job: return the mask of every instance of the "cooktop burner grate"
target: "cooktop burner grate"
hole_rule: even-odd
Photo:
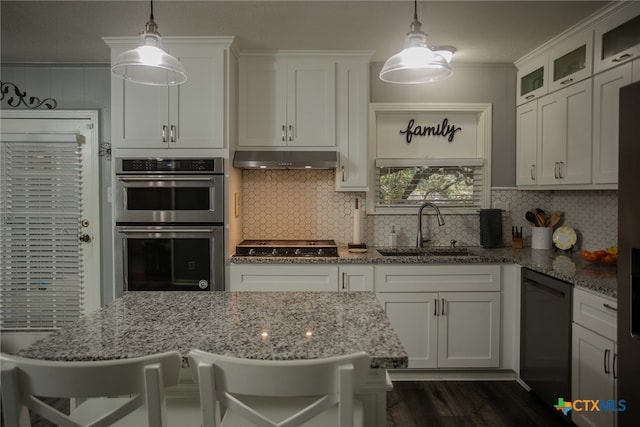
[[[335,241],[331,240],[243,240],[236,248],[236,256],[259,256],[282,257],[338,257],[338,250]]]

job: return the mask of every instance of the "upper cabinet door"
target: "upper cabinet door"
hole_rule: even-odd
[[[516,126],[517,133],[516,138],[516,152],[517,156],[516,171],[516,184],[519,186],[527,186],[536,185],[537,177],[537,138],[538,102],[536,101],[517,107]]]
[[[517,77],[517,106],[538,98],[544,95],[548,92],[548,55],[544,54],[538,56],[519,66]]]
[[[242,58],[239,67],[239,140],[240,146],[262,147],[285,146],[287,137],[286,120],[287,111],[286,80],[287,68],[282,64],[276,62],[275,56],[261,56],[257,57]]]
[[[335,146],[335,114],[336,109],[335,90],[335,83],[336,66],[334,61],[320,60],[293,60],[288,63],[287,120],[287,145],[292,146],[325,147]]]
[[[632,62],[594,76],[593,82],[594,93],[593,136],[593,182],[599,184],[616,184],[618,180],[618,128],[619,106],[619,89],[631,83],[632,77]]]
[[[589,29],[573,36],[563,41],[551,49],[549,53],[549,64],[550,68],[549,91],[551,92],[578,82],[591,76],[592,71],[593,53],[593,31]]]
[[[640,2],[636,1],[631,1],[607,18],[595,26],[594,55],[594,74],[616,66],[626,62],[640,57]]]
[[[169,137],[169,88],[137,84],[112,76],[111,81],[112,103],[112,137],[114,145],[119,148],[167,148]]]
[[[178,46],[171,49],[171,53],[177,57],[183,65],[188,77],[187,83],[171,88],[169,104],[170,108],[170,147],[175,148],[225,148],[224,118],[225,114],[224,109],[225,105],[224,48],[215,46],[198,45],[194,46]]]

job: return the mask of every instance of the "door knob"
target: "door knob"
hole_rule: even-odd
[[[87,234],[82,234],[79,236],[79,240],[82,242],[83,242],[87,243],[91,241],[91,237]]]

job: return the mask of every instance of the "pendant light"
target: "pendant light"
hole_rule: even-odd
[[[164,51],[160,34],[156,31],[158,27],[154,20],[153,9],[153,0],[151,0],[151,11],[149,20],[146,24],[144,30],[140,35],[140,44],[137,48],[123,52],[116,59],[111,68],[113,74],[126,80],[141,84],[159,86],[169,86],[178,85],[186,82],[187,78],[184,68],[178,59]]]
[[[452,70],[448,63],[452,58],[455,48],[448,46],[429,48],[426,42],[426,34],[421,30],[422,25],[417,19],[417,0],[414,0],[414,19],[410,26],[410,30],[405,39],[405,48],[399,53],[389,58],[385,63],[379,75],[381,80],[392,83],[405,84],[416,84],[432,82],[446,79],[452,75]]]

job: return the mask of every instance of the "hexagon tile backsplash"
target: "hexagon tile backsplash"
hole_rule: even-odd
[[[340,243],[349,243],[352,237],[353,213],[356,197],[364,204],[365,193],[347,193],[334,191],[334,170],[244,170],[242,188],[243,239],[332,239]],[[612,190],[594,191],[523,191],[512,188],[493,188],[492,193],[492,206],[509,207],[503,213],[503,240],[506,245],[510,245],[512,226],[523,226],[525,247],[530,245],[531,227],[524,218],[525,211],[534,208],[540,208],[550,212],[560,210],[565,213],[560,224],[572,226],[578,234],[578,249],[584,248],[592,250],[613,245],[617,243],[617,192]],[[399,246],[414,246],[417,227],[417,208],[416,215],[365,215],[362,219],[362,237],[364,242],[371,246],[387,246],[389,231],[395,226]],[[432,245],[445,246],[455,239],[459,245],[479,246],[479,217],[475,215],[445,215],[445,226],[439,227],[434,215],[424,215],[425,238],[430,239]]]

